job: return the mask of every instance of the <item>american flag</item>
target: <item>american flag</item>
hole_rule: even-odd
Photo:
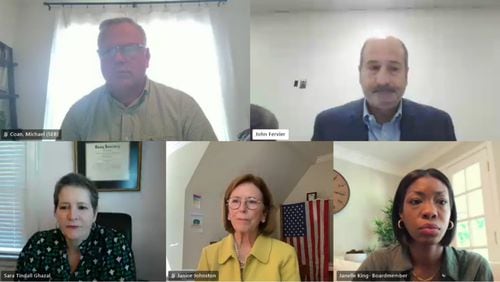
[[[283,240],[295,247],[299,260],[299,264],[305,266],[305,281],[328,281],[328,270],[330,253],[329,218],[329,200],[315,200],[294,204],[282,205],[282,217],[283,230],[282,234]]]

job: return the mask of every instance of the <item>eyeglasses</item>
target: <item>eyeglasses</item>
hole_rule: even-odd
[[[105,59],[114,58],[118,52],[123,56],[129,59],[130,58],[134,56],[140,51],[144,50],[147,47],[141,44],[130,44],[128,45],[121,45],[97,51],[101,59]]]
[[[257,198],[250,197],[243,201],[246,203],[246,207],[250,210],[255,210],[259,205],[262,201],[255,199]],[[239,208],[241,206],[242,200],[241,198],[235,197],[227,200],[227,204],[229,207],[230,208],[234,210]]]

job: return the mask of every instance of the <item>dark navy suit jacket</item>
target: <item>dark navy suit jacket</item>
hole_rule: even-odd
[[[450,116],[444,111],[428,106],[416,103],[406,99],[402,99],[402,115],[400,123],[400,129],[401,133],[400,138],[401,141],[456,141],[453,124]],[[315,120],[313,137],[311,141],[368,141],[368,129],[363,120],[363,103],[364,99],[360,99],[348,103],[344,105],[326,110],[318,114]]]

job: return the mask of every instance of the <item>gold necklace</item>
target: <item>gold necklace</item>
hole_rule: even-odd
[[[238,260],[240,264],[241,269],[242,268],[244,267],[246,262],[244,258],[243,261],[240,256],[239,249],[236,242],[234,242],[234,245],[237,257],[238,257]]]
[[[413,276],[415,277],[417,281],[431,281],[436,275],[437,273],[438,275],[439,270],[439,268],[433,275],[427,278],[422,278],[424,277],[419,276],[414,272],[416,271],[412,271]]]

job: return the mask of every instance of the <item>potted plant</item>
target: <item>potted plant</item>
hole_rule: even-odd
[[[375,225],[375,232],[378,236],[378,240],[382,247],[388,247],[392,245],[397,243],[394,233],[392,223],[392,216],[393,202],[391,199],[382,211],[384,213],[384,217],[381,219],[377,219],[374,221]]]

